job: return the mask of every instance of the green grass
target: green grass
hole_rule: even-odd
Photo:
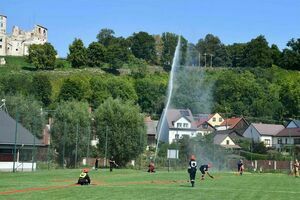
[[[255,199],[264,200],[286,199],[290,200],[299,198],[300,193],[299,189],[300,185],[300,180],[285,174],[245,174],[242,176],[238,176],[232,173],[214,173],[215,179],[207,179],[203,181],[199,181],[199,172],[197,176],[196,186],[193,189],[187,181],[188,176],[185,171],[168,172],[164,171],[159,171],[154,174],[149,174],[145,172],[132,170],[115,170],[111,173],[107,170],[102,169],[97,171],[91,171],[90,175],[93,184],[89,186],[78,186],[74,185],[81,170],[62,170],[40,171],[32,173],[0,173],[0,199],[41,199],[45,200],[50,199],[145,199],[153,200],[158,199],[213,199],[229,200],[236,199],[251,200]],[[5,194],[4,192],[11,192]]]

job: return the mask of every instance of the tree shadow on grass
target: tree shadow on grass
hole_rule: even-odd
[[[32,71],[37,71],[37,68],[32,66],[26,66],[21,68],[23,69],[21,70]]]

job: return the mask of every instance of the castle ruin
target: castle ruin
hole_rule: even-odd
[[[48,32],[47,28],[44,27],[39,25],[35,25],[32,31],[25,31],[16,26],[13,27],[11,35],[8,35],[6,31],[7,29],[7,17],[3,15],[0,15],[0,56],[21,56],[28,55],[28,50],[30,45],[35,44],[43,44],[47,42],[47,38]]]

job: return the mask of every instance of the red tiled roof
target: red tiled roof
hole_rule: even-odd
[[[224,120],[220,126],[229,126],[229,128],[233,128],[236,124],[240,122],[241,119],[242,121],[242,118],[238,118],[232,117],[234,118],[229,118]]]
[[[276,135],[278,137],[300,137],[300,128],[285,128]]]

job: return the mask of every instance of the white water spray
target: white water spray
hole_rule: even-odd
[[[162,114],[162,115],[158,130],[158,134],[156,148],[155,152],[154,161],[155,162],[158,150],[158,145],[160,140],[162,129],[166,116],[167,111],[169,107],[169,106],[173,91],[173,87],[174,79],[173,81],[174,75],[175,69],[176,69],[180,62],[180,52],[181,36],[179,36],[178,41],[173,59],[170,76],[169,83],[168,82],[167,102],[163,113]]]

